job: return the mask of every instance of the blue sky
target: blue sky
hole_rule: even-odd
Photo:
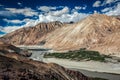
[[[76,22],[94,13],[99,13],[109,15],[120,15],[120,0],[0,0],[0,34],[3,34],[8,33],[22,27],[26,27],[33,26],[41,22],[48,22],[55,21],[68,22],[72,21]]]

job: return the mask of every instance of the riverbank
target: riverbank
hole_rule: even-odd
[[[50,58],[44,58],[43,61],[47,63],[51,62],[56,63],[63,66],[67,68],[76,69],[81,69],[91,71],[98,72],[102,72],[116,74],[120,74],[120,63],[108,63],[110,62],[107,63],[95,61],[75,61],[64,59]]]
[[[50,58],[43,58],[43,61],[47,63],[51,63],[50,62],[59,64],[60,65],[70,69],[73,70],[79,71],[85,75],[89,77],[96,78],[101,78],[107,80],[120,80],[120,63],[109,63],[111,62],[107,63],[95,61],[76,61],[65,59]]]
[[[69,69],[71,70],[78,71],[85,75],[86,76],[94,78],[96,78],[96,80],[116,80],[120,80],[120,75],[114,74],[105,73],[101,72],[97,72],[85,70],[79,69]],[[99,79],[99,78],[100,78],[101,79]]]

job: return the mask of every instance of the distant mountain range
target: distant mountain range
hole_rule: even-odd
[[[120,22],[119,17],[113,17],[105,15],[99,14],[93,14],[82,20],[76,23],[71,23],[73,24],[67,23],[55,22],[45,23],[41,23],[33,27],[23,28],[17,30],[6,35],[1,38],[1,40],[8,42],[15,45],[41,45],[47,48],[51,48],[54,50],[61,51],[72,50],[76,50],[81,48],[85,48],[89,50],[93,50],[98,51],[105,54],[119,54],[120,52]]]

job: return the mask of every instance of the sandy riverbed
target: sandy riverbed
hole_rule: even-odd
[[[49,63],[47,62],[51,62],[56,63],[65,67],[68,68],[80,69],[92,71],[102,72],[111,73],[120,74],[120,63],[108,63],[93,61],[73,61],[65,59],[61,59],[51,58],[46,58],[44,59],[43,60],[43,61]]]

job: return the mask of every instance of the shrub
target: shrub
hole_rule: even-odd
[[[47,58],[53,57],[54,58],[58,58],[67,59],[80,60],[84,60],[84,59],[88,60],[101,61],[101,62],[105,61],[105,58],[111,58],[109,56],[105,55],[101,55],[99,52],[95,51],[88,51],[84,49],[82,49],[75,51],[71,51],[64,53],[53,53],[45,54],[44,57]]]

